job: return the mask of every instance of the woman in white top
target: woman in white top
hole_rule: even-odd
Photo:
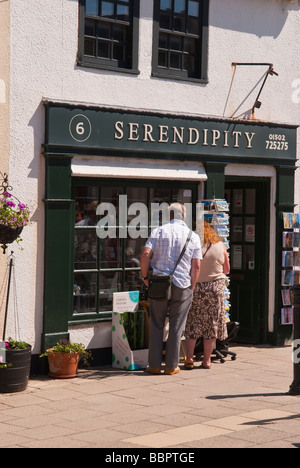
[[[185,332],[187,351],[187,358],[185,364],[185,369],[192,369],[194,365],[193,362],[195,346],[198,338],[202,337],[204,342],[204,348],[203,367],[207,369],[211,369],[211,356],[216,344],[216,340],[224,341],[227,337],[227,330],[225,308],[225,277],[230,271],[230,265],[228,255],[224,244],[208,223],[204,222],[204,235],[203,258],[201,265],[201,271],[194,292],[193,302],[189,312]]]

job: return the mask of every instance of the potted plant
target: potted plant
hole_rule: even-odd
[[[10,244],[17,240],[19,243],[21,240],[20,236],[24,227],[30,223],[30,211],[26,204],[22,203],[10,193],[11,187],[8,186],[7,175],[5,175],[4,183],[2,185],[3,192],[0,198],[0,244],[2,244],[3,251],[5,252],[7,248],[7,244]]]
[[[0,362],[0,393],[14,393],[26,390],[28,385],[31,363],[31,347],[29,344],[22,341],[16,341],[11,338],[4,342],[5,349],[1,351],[5,351],[5,362]]]
[[[49,376],[53,378],[60,379],[67,379],[74,378],[78,376],[77,372],[80,359],[81,359],[85,365],[89,365],[89,359],[91,359],[91,352],[86,350],[86,348],[81,344],[75,343],[71,343],[66,340],[62,340],[62,341],[52,348],[49,349],[39,357],[47,356],[49,365]]]

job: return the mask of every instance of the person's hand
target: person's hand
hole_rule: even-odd
[[[148,278],[146,279],[143,278],[143,281],[147,288],[148,288],[149,284],[149,279]]]

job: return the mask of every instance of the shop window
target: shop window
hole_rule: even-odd
[[[97,68],[102,68],[137,73],[138,33],[139,9],[139,0],[80,0],[79,29],[79,40],[78,63],[79,65]]]
[[[163,188],[153,182],[136,183],[102,180],[96,181],[74,181],[73,194],[75,200],[74,263],[73,299],[74,301],[73,314],[70,319],[71,323],[104,320],[111,317],[113,292],[140,290],[143,284],[140,271],[140,257],[146,241],[145,237],[131,238],[128,227],[137,214],[131,216],[130,211],[126,212],[125,220],[127,236],[120,236],[120,195],[126,195],[128,208],[137,202],[142,203],[147,207],[148,219],[145,226],[140,225],[138,229],[144,229],[147,237],[151,231],[151,203],[170,203],[176,201],[195,204],[198,188],[197,184],[163,183]],[[116,225],[110,224],[109,229],[115,229],[116,237],[108,236],[104,239],[100,239],[97,234],[97,228],[100,218],[96,213],[97,208],[101,203],[109,203],[115,207],[116,217]]]
[[[208,0],[154,0],[154,33],[153,56],[153,75],[166,78],[183,79],[189,79],[207,81],[206,73],[207,65],[208,19]]]

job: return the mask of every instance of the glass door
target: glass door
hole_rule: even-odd
[[[268,288],[268,267],[269,250],[267,233],[269,229],[269,183],[252,182],[226,182],[225,196],[230,205],[230,243],[231,281],[230,285],[231,293],[231,320],[240,322],[240,331],[238,337],[241,342],[258,343],[264,341],[267,320]]]

